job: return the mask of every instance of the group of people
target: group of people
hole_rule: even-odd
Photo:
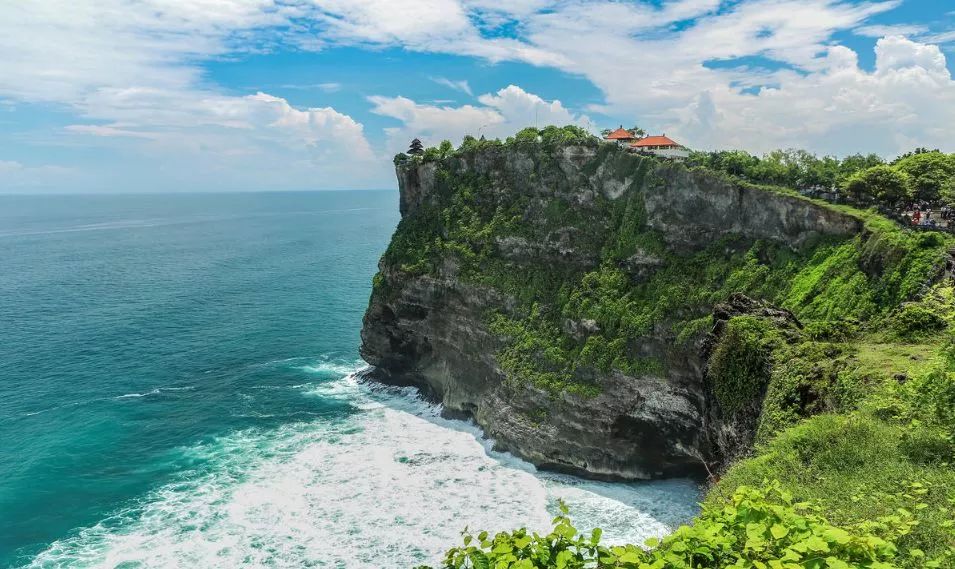
[[[955,215],[955,210],[946,206],[942,206],[938,211],[933,214],[931,207],[924,204],[919,204],[909,207],[911,221],[912,225],[926,227],[947,227],[950,221]]]

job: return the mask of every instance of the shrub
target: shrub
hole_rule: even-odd
[[[927,336],[936,334],[947,328],[947,323],[944,317],[924,304],[918,303],[907,303],[889,317],[888,323],[891,334],[897,339],[905,341],[916,341]]]
[[[761,394],[769,382],[772,351],[779,340],[779,336],[772,324],[761,318],[749,316],[739,316],[730,319],[710,359],[709,376],[716,398],[724,412],[731,415],[741,410]]]
[[[936,151],[918,153],[902,158],[895,163],[896,167],[910,177],[915,197],[918,199],[933,202],[943,198],[950,203],[955,195],[955,155],[949,155]]]
[[[888,205],[894,206],[903,201],[912,197],[911,179],[908,174],[896,168],[886,165],[878,165],[855,174],[848,178],[845,184],[845,191],[857,198],[868,196],[875,198]]]
[[[850,319],[845,319],[841,320],[823,320],[810,322],[805,325],[803,332],[808,339],[816,341],[826,341],[843,342],[853,338],[859,334],[860,324],[858,320]]]
[[[910,528],[894,542],[898,548],[911,553],[900,556],[895,562],[898,567],[951,567],[955,560],[955,527],[951,509],[955,502],[955,469],[937,461],[922,465],[913,463],[907,453],[921,453],[928,449],[920,441],[912,440],[906,445],[904,430],[859,412],[846,416],[828,414],[814,417],[782,432],[762,447],[756,456],[737,463],[725,474],[716,488],[709,493],[708,503],[721,504],[723,494],[733,492],[736,487],[759,485],[766,479],[778,479],[785,490],[792,493],[796,500],[817,502],[832,523],[844,527],[863,527],[881,524],[905,523]]]
[[[444,569],[679,569],[737,567],[769,569],[891,569],[902,555],[894,541],[912,530],[911,516],[897,515],[877,523],[846,527],[831,524],[816,506],[794,502],[792,496],[776,482],[761,489],[739,487],[725,503],[707,505],[693,524],[683,526],[662,540],[652,539],[646,542],[649,550],[633,545],[609,546],[601,544],[601,532],[598,528],[588,534],[579,532],[567,516],[567,507],[560,503],[561,513],[553,519],[554,529],[544,536],[524,529],[496,534],[464,532],[463,546],[449,550],[442,565]]]

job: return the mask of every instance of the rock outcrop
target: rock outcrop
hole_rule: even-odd
[[[472,417],[498,445],[542,467],[600,478],[639,479],[703,473],[704,463],[719,457],[720,438],[703,376],[706,363],[701,343],[707,327],[679,338],[673,324],[707,316],[714,306],[698,300],[676,308],[624,338],[623,326],[577,316],[570,289],[587,292],[582,275],[601,270],[621,271],[635,291],[664,270],[677,271],[683,257],[714,249],[714,243],[726,241],[726,255],[740,256],[759,239],[796,251],[822,240],[847,240],[862,230],[859,219],[796,197],[742,186],[717,175],[633,155],[604,146],[509,145],[476,150],[431,162],[412,161],[397,166],[402,219],[389,252],[383,258],[362,331],[361,354],[381,381],[419,387],[450,411]],[[545,347],[527,347],[488,324],[495,314],[526,322],[538,310],[550,319],[538,328],[575,359],[559,370],[585,389],[557,389],[514,372],[514,354],[529,353],[542,373],[557,373]],[[598,365],[588,359],[598,335],[601,341],[619,338],[625,355]],[[474,222],[448,222],[462,195],[473,201]],[[534,297],[531,275],[559,275],[557,282],[533,285],[552,292]],[[420,259],[401,258],[401,251],[427,246]],[[562,297],[563,308],[547,305]],[[504,366],[503,353],[512,354]]]

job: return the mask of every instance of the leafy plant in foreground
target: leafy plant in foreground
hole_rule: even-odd
[[[564,504],[560,503],[561,513],[553,519],[553,530],[544,536],[524,529],[496,534],[464,532],[463,546],[452,549],[445,556],[442,569],[681,569],[710,568],[803,569],[891,569],[902,554],[894,542],[913,528],[912,516],[903,512],[885,519],[843,528],[829,523],[816,507],[808,503],[795,503],[776,481],[761,489],[740,486],[727,502],[706,506],[694,524],[682,526],[666,538],[647,540],[645,548],[633,545],[611,546],[601,544],[601,532],[598,528],[589,534],[579,532],[572,524]],[[935,561],[926,561],[924,567],[940,567]]]

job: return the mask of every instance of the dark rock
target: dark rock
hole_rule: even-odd
[[[716,446],[730,442],[711,435],[714,423],[724,420],[713,413],[704,379],[705,354],[693,345],[678,345],[661,324],[638,345],[628,347],[635,356],[652,358],[663,363],[661,372],[627,375],[617,371],[581,370],[579,380],[599,385],[600,395],[587,397],[566,392],[556,395],[532,385],[509,381],[495,359],[503,340],[488,332],[485,319],[489,310],[513,315],[516,299],[492,288],[459,278],[453,262],[442,259],[435,275],[409,276],[383,262],[380,271],[388,285],[373,293],[363,324],[361,356],[376,368],[374,379],[388,383],[417,386],[451,413],[471,416],[499,446],[540,466],[600,478],[637,479],[700,474],[720,455]],[[766,193],[760,196],[717,178],[618,152],[586,146],[559,148],[551,154],[511,147],[466,153],[443,161],[441,167],[446,175],[480,177],[489,192],[515,193],[532,203],[523,221],[543,227],[544,206],[558,199],[581,215],[590,214],[586,224],[552,229],[541,243],[513,235],[495,240],[496,254],[509,262],[516,274],[528,263],[571,266],[588,271],[600,264],[602,243],[588,238],[588,231],[611,223],[603,208],[638,187],[644,198],[647,224],[659,230],[669,248],[680,251],[699,249],[721,236],[736,233],[752,239],[777,239],[798,247],[820,235],[845,235],[860,229],[857,220],[788,196]],[[442,190],[435,163],[398,165],[401,212],[404,219],[435,199]],[[753,312],[800,327],[792,314],[739,296],[716,308],[716,331],[730,315]],[[624,260],[622,268],[638,281],[665,265],[663,258],[641,251]],[[598,330],[596,322],[564,321],[564,333],[581,341]],[[700,307],[688,307],[673,316],[698,318]]]

